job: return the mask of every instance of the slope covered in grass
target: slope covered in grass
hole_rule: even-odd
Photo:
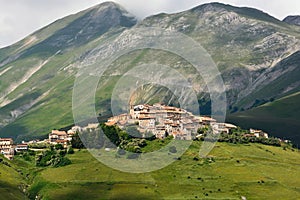
[[[1,155],[0,156],[0,199],[3,200],[12,200],[27,199],[25,195],[21,192],[21,188],[23,184],[24,186],[25,180],[24,182],[23,178],[17,170],[18,169],[16,165],[12,162],[11,162],[6,159]]]
[[[229,115],[228,120],[237,124],[244,128],[259,128],[269,132],[278,137],[284,138],[292,140],[296,144],[300,145],[300,114],[300,104],[299,106],[300,98],[300,92],[295,93],[275,101],[271,102],[250,110]]]
[[[267,146],[258,144],[242,145],[237,145],[222,143],[218,143],[208,157],[203,159],[198,157],[198,151],[202,142],[195,141],[189,149],[180,159],[163,169],[149,173],[137,174],[125,173],[108,168],[94,158],[85,150],[77,151],[72,155],[68,155],[73,164],[64,167],[56,168],[48,168],[38,173],[31,188],[35,188],[35,192],[45,199],[197,199],[240,199],[242,195],[249,199],[298,199],[300,196],[300,164],[299,166],[300,154],[295,150],[288,149],[284,150],[280,147]]]

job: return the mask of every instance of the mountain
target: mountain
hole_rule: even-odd
[[[299,29],[295,29],[268,15],[260,11],[249,8],[238,8],[227,5],[216,3],[202,5],[188,11],[170,15],[159,15],[147,18],[142,22],[142,26],[157,26],[178,30],[190,36],[197,41],[209,52],[222,74],[227,90],[227,95],[229,103],[232,107],[231,111],[235,110],[233,107],[237,105],[240,109],[248,109],[255,103],[255,99],[250,102],[244,102],[254,92],[265,86],[270,85],[271,82],[287,72],[294,70],[290,66],[286,66],[286,71],[282,71],[279,62],[291,56],[298,51],[300,46],[299,39]],[[274,92],[275,98],[283,94]],[[266,76],[272,76],[272,78],[266,78]],[[274,98],[269,96],[268,99]]]
[[[212,3],[201,5],[189,10],[178,13],[170,14],[163,13],[148,17],[139,22],[124,9],[114,3],[108,2],[59,20],[36,32],[16,44],[0,50],[0,118],[0,136],[12,136],[20,140],[27,138],[46,135],[51,129],[64,127],[73,124],[72,107],[72,90],[76,73],[78,69],[76,63],[97,54],[97,46],[109,38],[114,38],[128,30],[134,31],[144,27],[158,27],[177,31],[190,37],[203,46],[211,56],[218,68],[225,83],[228,106],[228,118],[234,122],[240,122],[239,115],[248,116],[246,125],[251,125],[254,116],[260,115],[260,109],[265,105],[274,108],[285,98],[298,93],[300,89],[299,75],[300,47],[300,27],[283,22],[261,11],[251,8],[241,8],[219,3]],[[202,78],[188,62],[179,56],[163,51],[151,49],[144,49],[131,52],[122,56],[109,67],[100,81],[96,96],[97,101],[96,110],[103,117],[111,115],[110,105],[111,101],[111,94],[117,82],[123,74],[139,64],[154,62],[165,65],[170,66],[178,71],[193,84],[193,88],[196,92],[201,106],[200,110],[202,114],[210,114],[210,97],[206,86]],[[175,104],[179,97],[175,97],[168,89],[149,84],[138,89],[140,95],[135,95],[133,102],[141,102],[146,103],[158,101]],[[287,137],[300,144],[299,137],[292,137],[298,133],[288,134],[280,129],[273,130],[266,123],[257,121],[255,127],[263,129],[277,136]],[[299,124],[293,113],[284,118],[280,117],[282,111],[278,110],[278,118],[272,113],[267,114],[285,123],[295,119],[296,121],[285,127],[287,132],[295,128],[293,124]],[[299,115],[299,104],[293,110],[288,104],[286,109]]]
[[[294,15],[296,16],[288,16],[282,20],[285,22],[293,25],[297,25],[300,26],[300,16],[298,15]]]
[[[136,24],[137,19],[115,3],[107,2],[78,13],[59,20],[36,32],[16,44],[0,50],[0,74],[1,78],[0,91],[0,126],[5,127],[1,130],[2,136],[11,136],[15,137],[20,136],[25,133],[34,135],[43,134],[49,130],[49,127],[60,127],[68,125],[72,122],[71,100],[72,88],[76,70],[72,66],[79,58],[91,48],[96,45],[98,41],[112,35],[117,34]]]

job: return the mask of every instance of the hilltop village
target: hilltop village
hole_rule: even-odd
[[[172,135],[174,139],[189,140],[194,139],[197,135],[197,130],[205,126],[209,125],[213,127],[215,132],[224,132],[229,133],[231,129],[238,128],[235,125],[227,123],[218,123],[215,119],[208,117],[200,116],[196,116],[182,108],[178,108],[157,103],[158,104],[150,105],[146,104],[142,105],[131,106],[129,114],[123,114],[109,118],[106,124],[109,126],[116,125],[122,128],[129,125],[138,125],[137,129],[142,133],[150,132],[157,138],[162,139],[168,135]]]
[[[149,133],[159,139],[163,139],[171,135],[174,139],[185,140],[192,140],[203,136],[204,133],[198,130],[210,128],[214,131],[212,132],[227,136],[230,136],[233,131],[238,129],[238,127],[229,123],[221,123],[211,117],[203,116],[196,116],[184,109],[165,105],[157,103],[158,104],[150,105],[147,104],[131,106],[129,113],[125,113],[120,115],[109,118],[105,125],[108,126],[117,126],[122,129],[124,129],[129,126],[135,126],[144,139]],[[99,123],[93,123],[83,127],[79,126],[74,126],[67,131],[59,130],[53,130],[48,134],[48,138],[41,141],[39,140],[35,140],[24,142],[15,145],[12,138],[0,138],[0,152],[7,158],[11,160],[17,152],[27,151],[32,146],[39,144],[46,144],[52,146],[59,144],[65,149],[69,147],[75,134],[99,128]],[[269,138],[268,134],[261,130],[251,129],[250,130],[242,133],[241,137],[246,138],[251,138],[255,142],[254,138],[261,139],[265,138],[265,139]],[[277,138],[275,139],[281,142],[290,142],[287,140],[283,141]]]
[[[126,113],[116,116],[109,118],[105,124],[108,126],[118,125],[121,129],[127,126],[133,125],[137,125],[137,130],[144,134],[148,132],[152,133],[157,138],[162,139],[168,135],[172,135],[174,139],[189,140],[193,139],[199,136],[198,129],[206,127],[211,127],[214,133],[217,134],[223,133],[228,134],[233,130],[238,128],[237,126],[229,123],[220,123],[215,119],[205,116],[196,116],[189,112],[184,109],[165,105],[159,103],[152,105],[145,104],[141,105],[130,106],[130,110],[128,114]],[[256,137],[269,138],[268,134],[261,130],[250,129],[250,133],[244,135],[247,137]]]

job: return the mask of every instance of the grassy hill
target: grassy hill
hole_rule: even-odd
[[[28,190],[33,197],[37,195],[45,199],[161,199],[240,199],[242,195],[249,199],[300,199],[300,167],[299,162],[300,158],[300,154],[294,149],[289,148],[285,150],[281,147],[266,146],[259,144],[251,144],[245,145],[237,144],[217,143],[215,147],[207,158],[198,158],[198,152],[202,142],[196,140],[181,158],[165,168],[149,173],[138,174],[124,173],[107,167],[90,155],[87,150],[76,151],[75,154],[68,155],[73,164],[67,166],[56,168],[30,168],[36,172],[30,175],[32,181]],[[14,162],[22,162],[18,158]],[[5,166],[0,165],[2,171]],[[0,199],[3,199],[2,194]]]
[[[16,163],[8,161],[8,160],[1,155],[0,156],[0,198],[1,200],[5,200],[9,199],[12,200],[27,199],[25,195],[21,192],[22,185],[25,185],[26,183],[23,176],[20,174],[20,170],[18,173],[18,169],[20,169],[20,166],[17,166]]]
[[[229,121],[239,124],[242,128],[264,128],[272,133],[272,135],[283,138],[290,139],[296,144],[300,145],[300,118],[299,114],[300,110],[299,106],[300,98],[300,93],[298,92],[272,102],[267,103],[255,108],[250,110],[229,115],[228,120]]]

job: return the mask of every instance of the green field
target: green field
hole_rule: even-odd
[[[35,168],[30,164],[23,164],[23,170],[30,174],[31,180],[29,190],[31,197],[38,195],[44,199],[164,199],[240,199],[242,195],[249,199],[300,199],[300,154],[296,149],[269,146],[258,144],[249,144],[245,145],[237,144],[218,143],[207,158],[198,158],[198,152],[202,142],[196,140],[181,158],[170,165],[160,170],[149,173],[135,174],[121,172],[107,167],[90,155],[87,150],[76,151],[75,154],[68,155],[73,164],[67,166],[56,168]],[[16,182],[22,182],[17,175],[12,179],[1,179],[4,186],[6,182],[16,185]],[[9,188],[6,191],[13,191],[20,197],[21,193],[17,189]],[[21,159],[17,157],[15,161],[20,166]],[[8,199],[7,196],[1,196],[0,199]],[[0,165],[1,173],[3,170],[4,166]],[[5,192],[6,195],[10,194]]]

